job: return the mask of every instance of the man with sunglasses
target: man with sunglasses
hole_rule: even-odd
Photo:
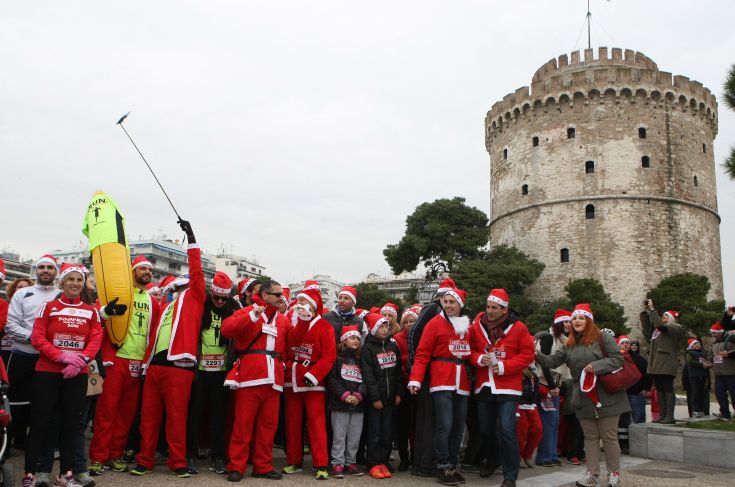
[[[12,350],[7,366],[7,370],[10,382],[13,386],[9,392],[11,411],[13,419],[11,426],[15,448],[24,449],[27,429],[29,425],[30,405],[30,387],[39,353],[30,343],[30,336],[39,310],[46,303],[55,299],[59,291],[53,284],[58,271],[56,259],[50,255],[44,255],[36,262],[36,284],[19,290],[14,295],[9,306],[5,331],[12,341]]]
[[[150,337],[151,324],[158,322],[160,311],[158,301],[148,293],[146,287],[152,280],[152,263],[144,256],[137,256],[132,263],[134,291],[133,307],[126,335],[122,344],[118,347],[113,346],[106,333],[103,334],[102,353],[106,373],[103,391],[97,402],[94,423],[94,432],[89,451],[90,462],[89,471],[91,475],[101,475],[106,468],[116,472],[125,472],[128,468],[122,458],[129,432],[139,408],[142,386],[142,362]],[[102,319],[108,319],[105,310],[101,310]]]
[[[273,442],[278,424],[280,393],[283,389],[286,336],[291,327],[290,320],[277,310],[283,294],[281,284],[270,280],[262,283],[258,294],[252,294],[253,305],[245,307],[223,321],[222,328],[223,335],[233,340],[237,359],[232,369],[227,375],[225,385],[234,391],[235,415],[229,449],[228,481],[240,481],[247,466],[249,456],[252,450],[253,477],[277,480],[281,478],[281,474],[273,470],[272,459]]]
[[[240,308],[240,304],[230,296],[233,284],[228,275],[223,272],[217,272],[212,280],[211,291],[205,302],[201,323],[199,360],[197,376],[193,383],[189,405],[187,433],[187,451],[189,472],[193,474],[199,473],[195,463],[198,452],[198,444],[202,413],[208,408],[209,415],[203,422],[208,429],[210,442],[210,470],[220,474],[225,474],[225,422],[227,415],[228,390],[223,386],[227,370],[229,340],[221,334],[222,322]]]

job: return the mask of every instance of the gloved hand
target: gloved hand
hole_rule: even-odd
[[[64,352],[57,360],[57,362],[68,365],[73,365],[79,368],[83,367],[87,364],[82,355],[74,353]]]
[[[187,239],[190,244],[196,242],[194,233],[190,223],[191,222],[181,219],[177,221],[177,222],[182,230],[186,233]]]
[[[70,379],[76,376],[80,373],[81,369],[81,368],[73,364],[68,364],[62,371],[62,375],[65,380]]]
[[[119,316],[124,314],[127,309],[127,305],[123,304],[117,304],[118,299],[117,297],[112,300],[105,306],[103,310],[105,315],[109,317],[110,316]]]
[[[304,376],[304,381],[307,386],[312,387],[316,385],[308,378]]]

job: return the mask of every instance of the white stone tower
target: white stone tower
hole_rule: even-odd
[[[712,284],[710,298],[722,298],[722,276],[713,148],[713,140],[717,133],[717,103],[713,94],[699,82],[659,70],[651,59],[637,51],[600,47],[597,59],[591,49],[550,60],[534,73],[531,87],[522,87],[493,105],[485,120],[486,147],[490,157],[491,189],[491,245],[508,244],[516,247],[547,265],[542,275],[529,291],[539,300],[551,300],[562,295],[565,284],[572,279],[588,277],[599,279],[614,299],[624,305],[629,325],[636,327],[639,308],[646,291],[668,276],[689,271],[707,276]]]

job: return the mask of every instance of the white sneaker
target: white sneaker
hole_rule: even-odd
[[[54,485],[57,487],[83,487],[74,477],[70,471],[63,475],[59,475],[55,480]]]
[[[583,478],[576,482],[577,487],[599,487],[599,483],[598,476],[593,474],[591,471],[587,470]]]
[[[88,472],[82,472],[82,473],[74,475],[75,480],[84,487],[94,487],[96,484],[95,480],[92,478]]]
[[[620,482],[620,476],[619,472],[611,472],[608,476],[608,487],[618,487]]]
[[[35,487],[36,483],[36,477],[32,474],[29,473],[24,476],[21,481],[21,487]]]

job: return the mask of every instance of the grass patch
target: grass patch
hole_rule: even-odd
[[[716,420],[710,420],[706,421],[696,421],[681,423],[676,426],[697,429],[702,429],[722,431],[726,431],[735,432],[735,422],[730,421]]]

